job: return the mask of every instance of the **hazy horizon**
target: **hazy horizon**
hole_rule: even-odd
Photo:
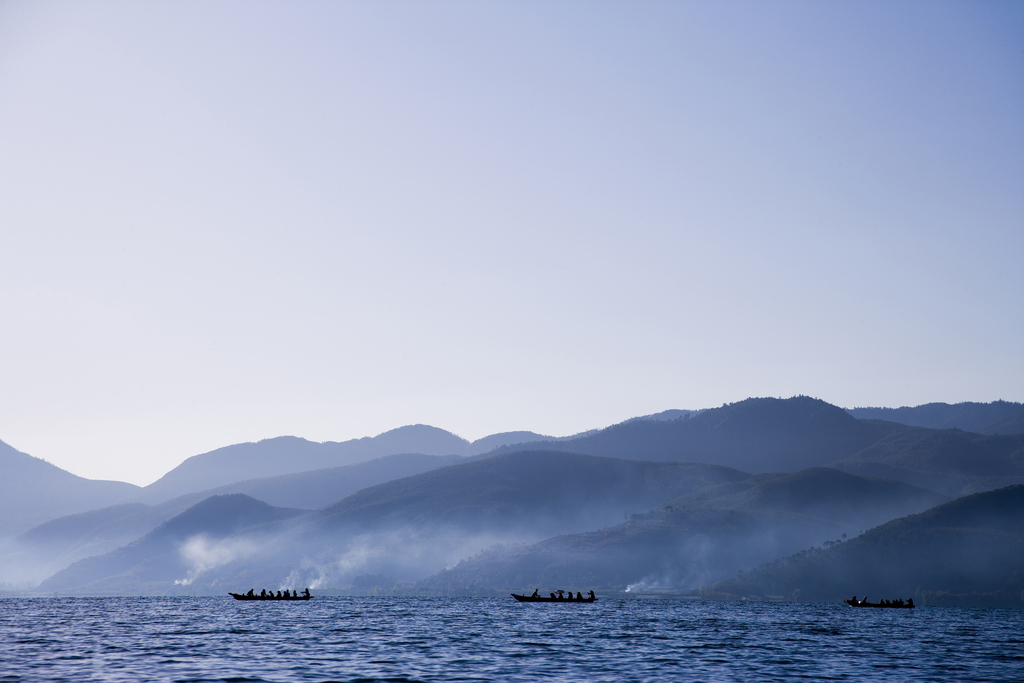
[[[317,441],[356,439],[408,424],[431,424],[470,439],[515,429],[565,436],[671,408],[700,409],[755,396],[811,395],[843,407],[1024,400],[1024,267],[1024,4],[1004,2],[372,3],[5,3],[0,4],[0,310],[0,441],[82,476],[148,484],[188,457],[230,444],[289,434]]]

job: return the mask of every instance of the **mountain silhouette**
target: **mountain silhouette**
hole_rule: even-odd
[[[789,399],[754,398],[670,420],[634,420],[609,427],[593,434],[570,440],[544,444],[543,448],[611,457],[716,464],[756,473],[763,472],[795,471],[809,467],[820,466],[853,454],[870,444],[880,436],[880,430],[871,424],[856,419],[840,408],[810,397],[797,397]],[[500,448],[499,453],[522,449],[514,444]]]
[[[904,426],[885,422],[867,421],[876,426],[882,436],[871,445],[848,457],[833,463],[834,467],[852,473],[900,480],[952,496],[993,489],[1024,482],[1024,435],[986,436],[953,429],[943,430]]]
[[[73,590],[80,594],[116,594],[167,591],[175,585],[189,586],[189,572],[207,565],[216,566],[252,552],[252,547],[244,542],[223,542],[229,537],[244,529],[285,521],[301,515],[307,511],[276,508],[241,493],[210,497],[167,521],[135,542],[103,555],[80,560],[44,581],[38,589],[44,592],[65,592]]]
[[[715,483],[745,478],[749,475],[725,467],[612,459],[558,452],[521,452],[445,467],[365,489],[317,513],[289,510],[283,518],[277,509],[242,494],[211,497],[163,524],[141,539],[107,554],[78,561],[44,582],[38,589],[82,594],[130,591],[168,593],[211,590],[212,585],[277,582],[306,568],[323,580],[349,581],[356,573],[381,573],[419,579],[500,538],[537,540],[558,531],[595,528],[678,495]],[[203,542],[201,550],[224,560],[197,568],[195,549]],[[173,584],[188,578],[188,571],[200,571],[195,582]]]
[[[812,601],[836,601],[856,595],[890,599],[914,597],[918,604],[1012,607],[1024,607],[1024,484],[966,496],[921,513],[883,524],[852,540],[822,549],[813,549],[767,563],[741,577],[716,583],[705,592],[726,596],[781,596]]]
[[[790,474],[757,475],[744,479],[708,485],[606,529],[577,534],[565,534],[530,545],[495,547],[420,582],[417,587],[430,593],[488,595],[540,586],[619,591],[635,583],[638,590],[656,588],[690,592],[708,582],[812,545],[858,533],[858,525],[872,519],[888,520],[908,510],[921,511],[944,497],[897,482],[859,477],[821,467]]]
[[[136,486],[122,482],[84,479],[40,459],[18,451],[4,442],[0,442],[0,540],[0,544],[47,520],[60,516],[111,505],[129,497],[140,489]]]
[[[530,432],[511,432],[492,435],[470,442],[447,431],[426,425],[410,425],[390,430],[379,435],[346,441],[317,443],[293,436],[283,436],[252,443],[236,444],[191,457],[140,492],[136,499],[141,502],[158,503],[180,495],[208,490],[240,482],[333,468],[360,463],[390,455],[405,454],[436,456],[477,456],[509,442],[531,442],[550,438]]]
[[[928,509],[947,501],[949,497],[898,481],[858,476],[830,468],[811,468],[794,473],[754,475],[748,479],[705,487],[699,491],[668,501],[674,507],[791,512],[834,521],[860,529],[868,529],[884,522]]]
[[[964,402],[956,404],[950,404],[938,402],[925,404],[913,407],[887,408],[871,407],[847,409],[850,414],[859,419],[871,419],[895,422],[911,426],[939,429],[949,429],[954,428],[969,432],[992,434],[1001,434],[1024,433],[1024,425],[1016,423],[1020,428],[1015,431],[1003,431],[1016,428],[1008,421],[1004,427],[999,424],[1015,415],[1024,417],[1024,404],[999,400],[989,403]]]
[[[1024,434],[1024,406],[1022,408],[1011,414],[991,424],[982,430],[984,434],[1001,435],[1015,434],[1014,435]]]
[[[628,460],[554,451],[525,451],[501,454],[472,462],[454,465],[366,488],[322,510],[316,517],[323,526],[358,524],[376,526],[393,524],[452,525],[468,529],[499,530],[526,526],[536,533],[593,528],[615,522],[625,514],[647,510],[661,502],[715,483],[745,479],[749,474],[721,466]]]
[[[274,506],[289,508],[320,508],[369,486],[465,460],[460,456],[434,456],[399,454],[347,466],[240,482],[205,491],[187,494],[156,505],[136,503],[119,505],[53,519],[28,531],[0,548],[0,573],[7,581],[36,583],[80,559],[109,552],[140,538],[164,522],[210,496],[234,493],[243,493]]]

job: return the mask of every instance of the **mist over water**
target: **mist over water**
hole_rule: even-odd
[[[803,679],[1017,681],[1024,662],[1024,611],[923,607],[913,610],[854,610],[840,604],[807,604],[604,599],[594,604],[520,604],[508,599],[329,598],[320,596],[307,603],[245,603],[223,598],[72,598],[0,600],[0,669],[4,680],[29,681],[324,681],[573,680],[618,681]]]

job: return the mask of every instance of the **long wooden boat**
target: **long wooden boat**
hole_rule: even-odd
[[[906,609],[915,609],[915,604],[894,604],[872,603],[861,601],[854,601],[850,599],[844,599],[844,602],[851,607],[864,607],[883,608]]]
[[[519,602],[540,602],[571,603],[592,603],[597,601],[596,597],[588,597],[580,599],[570,599],[562,598],[564,599],[537,596],[537,597],[511,593],[512,597]]]
[[[237,600],[250,601],[309,601],[314,596],[308,595],[304,595],[281,597],[266,595],[267,596],[230,593],[229,594]]]

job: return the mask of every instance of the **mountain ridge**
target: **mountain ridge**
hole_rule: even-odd
[[[741,576],[707,586],[703,592],[709,597],[761,597],[773,595],[808,601],[834,601],[867,592],[878,598],[914,597],[921,604],[963,605],[1024,608],[1024,485],[1016,485],[959,498],[926,511],[883,524],[852,540],[818,549],[814,548],[769,562]]]

